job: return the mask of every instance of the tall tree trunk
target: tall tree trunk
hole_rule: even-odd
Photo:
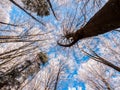
[[[102,34],[108,32],[112,30],[120,27],[120,0],[109,0],[107,4],[106,2],[106,5],[93,16],[83,28],[78,30],[77,33],[77,34],[81,35],[81,30],[83,30],[83,38],[89,37],[96,36],[100,34]],[[79,39],[81,39],[80,37]]]
[[[87,38],[90,37],[97,36],[97,35],[105,33],[118,28],[120,27],[120,0],[109,0],[95,15],[91,18],[83,28],[81,28],[74,33],[75,34],[70,36],[73,38],[73,41],[68,44],[63,45],[63,44],[58,43],[60,46],[69,47],[73,45],[78,41],[81,39]]]

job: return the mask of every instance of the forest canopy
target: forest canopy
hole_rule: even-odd
[[[120,25],[120,0],[1,0],[0,3],[0,49],[0,90],[120,90],[120,72],[120,46],[119,48],[120,40],[120,33],[119,29]]]

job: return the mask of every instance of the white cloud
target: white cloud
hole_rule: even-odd
[[[82,87],[78,86],[78,90],[82,90]]]
[[[68,90],[82,90],[82,87],[78,86],[79,87],[69,87]]]
[[[76,90],[76,88],[74,87],[69,87],[68,90]]]
[[[60,5],[66,5],[71,1],[69,0],[56,0],[56,2]]]

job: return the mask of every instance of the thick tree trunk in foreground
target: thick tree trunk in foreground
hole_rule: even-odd
[[[93,16],[83,28],[83,38],[94,36],[96,36],[100,34],[102,34],[108,32],[112,30],[120,27],[120,0],[109,0],[107,4],[106,2],[106,5]],[[78,31],[81,36],[80,30],[81,32],[81,30],[80,28],[77,32],[78,34]]]
[[[60,46],[69,47],[73,45],[78,41],[81,39],[87,38],[90,37],[97,36],[97,35],[105,33],[118,28],[120,27],[120,0],[109,0],[103,7],[103,8],[98,11],[88,22],[84,27],[76,31],[73,36],[70,36],[74,39],[73,40],[71,43],[63,45],[63,44],[58,43]]]

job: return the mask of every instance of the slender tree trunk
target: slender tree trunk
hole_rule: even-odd
[[[120,67],[117,66],[106,60],[102,58],[101,59],[101,63],[102,63],[114,69],[119,72],[120,72]]]
[[[58,82],[59,82],[60,72],[60,67],[59,70],[57,74],[57,78],[56,78],[54,90],[57,90]]]
[[[94,55],[92,55],[88,53],[83,50],[82,51],[89,56],[94,60],[108,66],[119,72],[120,72],[120,67],[116,65],[115,65],[107,60],[98,55],[98,54],[91,50]]]
[[[107,88],[107,90],[112,90],[110,85],[103,77],[102,80],[106,86]]]

